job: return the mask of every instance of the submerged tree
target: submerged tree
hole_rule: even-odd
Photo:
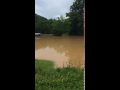
[[[62,14],[61,16],[54,20],[52,26],[53,24],[52,28],[53,27],[52,31],[53,35],[57,36],[61,36],[63,34],[67,34],[69,29],[69,22],[67,18],[66,20],[64,16],[63,18]]]
[[[70,30],[69,35],[83,35],[83,4],[84,6],[83,0],[76,0],[72,3],[74,4],[70,7],[70,12],[65,14],[67,15],[65,16],[69,17],[70,23]]]

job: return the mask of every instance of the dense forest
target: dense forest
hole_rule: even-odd
[[[65,16],[68,18],[63,17],[62,15],[56,19],[48,19],[42,16],[38,15],[35,12],[35,32],[37,33],[48,34],[52,34],[56,36],[60,36],[64,34],[67,35],[83,35],[83,12],[84,14],[83,10],[84,4],[83,0],[76,0],[74,1],[72,6],[70,6],[70,12],[65,14],[67,15]]]

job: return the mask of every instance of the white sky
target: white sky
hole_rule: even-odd
[[[35,13],[44,17],[48,19],[53,18],[55,18],[61,15],[63,15],[65,17],[67,12],[71,11],[70,10],[70,6],[73,4],[74,0],[35,0]]]

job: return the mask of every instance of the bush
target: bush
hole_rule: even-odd
[[[56,36],[62,36],[63,32],[62,30],[58,29],[53,29],[53,35]]]

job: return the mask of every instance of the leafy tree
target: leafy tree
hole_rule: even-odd
[[[70,23],[70,30],[69,35],[83,35],[83,4],[84,6],[83,0],[76,0],[74,1],[72,6],[70,6],[70,12],[65,14],[67,15],[65,16],[69,17]]]
[[[39,15],[35,14],[35,32],[45,33],[47,33],[45,34],[50,33],[49,27],[49,23],[47,19],[46,18]]]
[[[69,26],[68,19],[65,19],[65,16],[64,18],[61,14],[61,16],[54,20],[52,26],[53,24],[52,28],[53,27],[52,31],[53,35],[61,36],[63,34],[67,34],[68,32]]]

